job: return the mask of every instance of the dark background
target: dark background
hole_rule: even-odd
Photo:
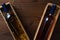
[[[50,3],[54,3],[60,5],[60,0],[0,0],[0,5],[3,3],[10,2],[11,2],[11,3],[13,6],[17,14],[23,25],[26,31],[30,38],[33,38],[36,30],[38,26],[39,22],[43,12],[46,5],[46,4],[50,2]],[[7,26],[4,21],[1,15],[0,16],[0,40],[13,40],[7,27]]]

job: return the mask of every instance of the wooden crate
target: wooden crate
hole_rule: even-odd
[[[51,25],[47,35],[47,38],[44,40],[50,40],[51,37],[54,29],[55,27],[55,25],[57,21],[60,11],[60,6],[59,5],[55,5],[57,6],[57,9],[55,13],[56,15],[55,14],[54,19],[52,25]],[[37,39],[37,36],[41,36],[37,34],[39,33],[37,32],[41,32],[38,30],[41,28],[42,22],[47,11],[49,6],[51,7],[53,4],[52,3],[48,3],[46,6],[42,16],[40,21],[36,32],[34,38],[34,40],[40,40],[42,39]]]
[[[12,14],[16,16],[13,16],[16,18],[14,19],[16,23],[14,23],[15,26],[13,26],[14,28],[16,26],[18,30],[19,29],[18,31],[21,32],[17,35],[19,36],[15,35],[14,31],[11,30],[9,22],[6,20],[5,13],[2,9],[2,6],[0,6],[0,12],[8,28],[9,29],[12,36],[14,40],[29,40],[29,38],[24,28],[23,27],[22,23],[21,22],[16,14],[16,13],[13,8],[11,4],[9,2],[4,4],[9,5],[10,5],[11,9],[10,8],[10,12],[14,13]],[[15,24],[16,24],[17,25],[15,25]]]

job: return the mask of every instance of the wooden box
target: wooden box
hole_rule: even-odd
[[[11,4],[9,2],[7,3],[2,4],[2,6],[0,6],[0,12],[5,22],[8,27],[8,29],[9,29],[12,36],[14,40],[29,40],[29,38],[24,28],[23,27],[22,23],[21,22],[16,14],[16,13],[13,8]],[[7,13],[6,11],[7,8]],[[5,8],[4,9],[4,7],[5,7]]]
[[[37,30],[34,37],[34,40],[50,40],[51,37],[55,27],[55,25],[57,21],[58,17],[60,13],[60,6],[59,5],[56,5],[56,10],[55,9],[54,16],[53,16],[53,20],[48,29],[47,29],[47,33],[46,34],[44,33],[43,34],[45,34],[45,36],[44,35],[43,36],[41,32],[43,30],[44,27],[40,25],[43,25],[43,21],[49,11],[50,7],[53,5],[52,3],[49,3],[46,6],[42,16],[39,24]],[[46,27],[45,27],[45,30],[46,30]],[[40,36],[42,36],[40,37]],[[47,25],[46,26],[47,26]]]

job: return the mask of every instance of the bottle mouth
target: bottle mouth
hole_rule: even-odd
[[[51,8],[49,13],[53,15],[54,15],[54,13],[56,9],[56,5],[54,3]]]
[[[5,3],[3,3],[2,6],[4,12],[8,12],[8,9]]]

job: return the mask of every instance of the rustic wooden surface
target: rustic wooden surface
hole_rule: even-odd
[[[0,0],[0,5],[3,3],[7,2],[11,2],[11,3],[13,6],[17,14],[23,25],[27,33],[31,39],[33,38],[36,31],[38,25],[43,12],[46,5],[46,4],[50,2],[60,5],[59,1],[60,3],[60,0]],[[0,16],[0,40],[13,40],[7,27],[7,26],[4,21],[1,15]]]

